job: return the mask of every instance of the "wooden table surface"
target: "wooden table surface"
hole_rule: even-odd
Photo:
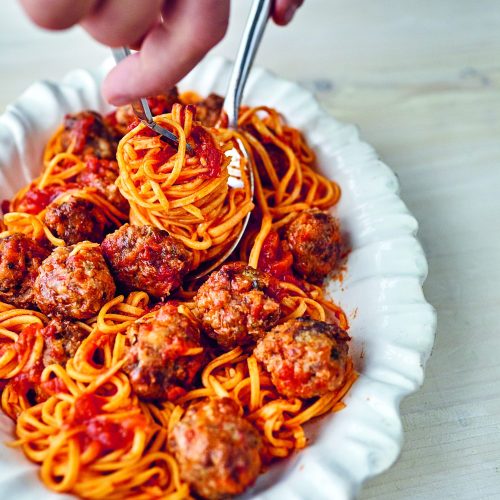
[[[419,236],[429,258],[429,276],[424,287],[427,298],[438,311],[438,333],[423,388],[403,402],[401,408],[405,431],[405,444],[399,461],[386,473],[366,483],[361,499],[473,499],[500,498],[500,90],[500,2],[496,0],[306,0],[294,23],[288,28],[269,27],[257,63],[313,89],[324,106],[338,119],[359,124],[363,138],[374,146],[400,178],[402,196],[420,223]],[[23,16],[15,0],[3,0],[0,9],[0,111],[36,79],[56,79],[74,67],[93,67],[109,54],[107,50],[93,42],[80,29],[54,34],[35,29]],[[249,1],[234,0],[230,32],[214,52],[232,57]]]

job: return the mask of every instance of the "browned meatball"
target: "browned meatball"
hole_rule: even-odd
[[[64,129],[61,135],[61,145],[65,151],[69,149],[76,155],[93,155],[102,158],[114,159],[116,152],[116,143],[114,142],[110,132],[105,124],[101,115],[93,111],[83,111],[78,113],[66,115],[64,121]]]
[[[57,363],[63,365],[74,356],[81,342],[90,334],[82,325],[75,322],[53,318],[50,322],[41,332],[44,338],[45,344],[43,355],[43,364],[46,366]]]
[[[341,251],[341,237],[340,230],[337,220],[328,213],[315,209],[311,209],[303,212],[288,226],[285,235],[293,255],[295,271],[305,278],[315,283],[321,283],[326,276],[334,269],[338,262]]]
[[[200,287],[194,299],[197,313],[207,334],[223,347],[228,349],[249,344],[264,335],[265,331],[275,325],[280,317],[280,304],[272,298],[271,289],[273,278],[266,273],[254,269],[241,262],[236,262],[222,266],[220,270],[211,274],[207,281]]]
[[[237,404],[231,399],[223,398],[202,401],[190,406],[182,418],[174,427],[169,438],[169,446],[179,465],[181,477],[188,482],[194,491],[203,498],[217,499],[239,494],[254,483],[259,473],[261,466],[260,452],[261,440],[257,431],[247,420],[239,416]]]
[[[200,331],[197,325],[190,319],[178,312],[177,307],[174,303],[168,303],[129,326],[127,333],[131,345],[126,364],[123,369],[129,376],[133,388],[136,394],[143,399],[172,400],[182,395],[192,386],[193,380],[204,364],[206,359],[203,351],[190,355],[189,351],[194,349],[198,352],[201,348],[200,337]]]
[[[54,235],[63,240],[68,245],[72,245],[84,241],[89,241],[99,243],[103,240],[109,226],[106,218],[100,208],[90,201],[85,199],[74,196],[70,196],[63,202],[56,200],[47,207],[44,218],[44,222]]]
[[[71,318],[80,320],[88,319],[97,314],[101,307],[114,297],[116,288],[98,245],[85,242],[73,246],[56,248],[48,258],[41,265],[39,274],[35,282],[35,298],[38,306],[42,312],[65,318]]]
[[[343,383],[348,357],[348,342],[350,338],[346,332],[336,325],[310,319],[301,318],[290,320],[274,328],[259,342],[254,350],[254,355],[265,367],[270,374],[273,383],[282,395],[292,397],[310,398],[323,395],[338,388]]]
[[[100,159],[94,156],[87,156],[85,159],[86,168],[76,177],[76,183],[93,188],[104,198],[108,201],[116,208],[124,213],[128,213],[129,209],[129,202],[123,197],[115,183],[119,173],[117,162],[112,160]]]
[[[8,303],[20,308],[36,308],[35,298],[33,288],[36,277],[40,266],[42,262],[51,252],[38,242],[20,233],[13,233],[0,239],[0,300]]]
[[[214,127],[217,123],[219,119],[222,109],[224,98],[216,94],[212,93],[205,99],[199,103],[196,104],[196,120],[200,121],[204,126],[210,127]]]
[[[182,279],[189,271],[192,260],[192,256],[185,246],[170,236],[168,232],[149,226],[137,226],[125,224],[116,231],[106,237],[102,244],[103,253],[109,264],[118,285],[127,291],[139,290],[144,291],[156,298],[161,298],[169,295],[171,291],[180,286]]]

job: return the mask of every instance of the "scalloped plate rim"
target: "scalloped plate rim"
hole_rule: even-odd
[[[344,214],[348,227],[351,221],[364,229],[362,233],[368,240],[355,249],[352,266],[359,265],[360,278],[353,282],[347,279],[347,297],[351,287],[362,293],[379,279],[389,289],[399,286],[408,302],[391,304],[396,311],[384,316],[375,310],[373,318],[396,321],[399,314],[415,315],[420,321],[420,337],[409,342],[404,335],[388,338],[380,352],[371,353],[369,338],[356,346],[362,375],[346,398],[348,407],[334,417],[323,419],[318,429],[319,439],[278,468],[286,470],[276,483],[270,484],[273,474],[266,474],[243,498],[278,499],[284,495],[294,499],[305,498],[313,490],[316,498],[351,498],[357,495],[363,482],[389,468],[401,452],[403,435],[399,405],[402,399],[422,386],[425,365],[431,352],[436,330],[436,313],[424,298],[421,287],[427,274],[427,263],[422,249],[416,238],[417,222],[399,197],[399,186],[396,176],[389,167],[379,160],[373,148],[360,139],[357,127],[343,123],[330,116],[320,105],[312,93],[294,82],[278,77],[268,70],[255,67],[250,76],[246,97],[252,101],[254,95],[263,100],[281,102],[286,109],[296,102],[303,114],[295,117],[285,116],[290,122],[307,115],[312,124],[305,134],[323,157],[335,159],[338,175],[352,176],[353,185],[347,189],[341,184],[346,197],[354,196]],[[52,109],[50,104],[39,98],[42,93],[54,98],[59,108],[75,110],[84,103],[96,103],[100,110],[107,107],[100,95],[98,82],[113,64],[107,59],[99,68],[90,71],[78,69],[69,72],[60,83],[35,82],[0,117],[0,146],[15,147],[11,154],[20,166],[24,177],[13,179],[5,165],[4,152],[0,148],[0,181],[10,178],[13,184],[22,184],[30,174],[29,157],[34,155],[33,146],[48,130],[33,139],[27,135],[37,118],[30,116],[31,107]],[[205,59],[181,84],[181,88],[205,77],[201,85],[223,92],[231,63],[220,56]],[[33,481],[34,471],[38,469],[21,457],[22,472],[32,493],[45,493],[41,499],[74,498],[69,495],[55,495]],[[369,244],[384,263],[391,258],[399,261],[383,268],[383,273],[362,276],[370,259]],[[4,448],[0,448],[0,486],[8,486],[8,467],[16,468]],[[393,221],[395,234],[384,239],[384,226],[370,227],[381,222],[373,218],[369,208],[382,211],[381,217]],[[327,446],[335,437],[335,442],[344,444],[348,453],[340,461],[336,449]],[[277,98],[261,97],[263,84],[283,93]],[[345,290],[330,282],[331,293],[338,299],[344,297]],[[372,417],[366,422],[360,416],[359,406]],[[369,360],[373,354],[376,360],[372,367]],[[28,493],[21,488],[16,494],[23,495]],[[379,354],[389,358],[376,361]],[[347,274],[350,278],[351,255]],[[354,315],[352,322],[357,325],[358,318]],[[361,187],[361,194],[354,192]],[[393,358],[395,365],[388,364]]]

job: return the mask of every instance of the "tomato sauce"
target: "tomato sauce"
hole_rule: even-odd
[[[82,152],[86,144],[88,137],[90,136],[96,120],[95,116],[89,113],[79,117],[79,119],[75,120],[71,132],[72,136],[74,139],[74,148],[73,153],[78,154]]]
[[[19,204],[18,210],[29,214],[36,215],[44,209],[62,193],[70,189],[78,188],[80,186],[75,183],[67,183],[64,185],[50,185],[41,189],[34,186],[29,189],[21,200]]]
[[[259,269],[268,273],[278,280],[287,282],[302,288],[303,284],[294,274],[292,269],[293,261],[293,257],[286,243],[280,240],[278,233],[272,230],[267,236],[263,243],[258,265]]]
[[[209,132],[202,127],[197,125],[192,127],[191,136],[194,142],[194,147],[195,153],[200,159],[201,164],[208,169],[208,172],[204,175],[209,178],[215,178],[220,176],[223,159],[223,153],[218,148]]]
[[[84,449],[94,442],[99,443],[101,454],[118,449],[131,447],[134,437],[136,428],[146,428],[147,424],[146,419],[141,415],[126,417],[118,421],[108,419],[106,413],[103,408],[107,401],[104,398],[93,393],[83,394],[76,399],[74,415],[71,426],[81,426],[85,429],[79,433],[80,444]]]
[[[10,212],[10,201],[8,200],[3,200],[0,207],[1,210],[4,215]]]

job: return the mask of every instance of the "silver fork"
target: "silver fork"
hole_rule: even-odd
[[[228,117],[228,128],[237,129],[238,125],[239,110],[245,85],[267,24],[271,11],[273,0],[253,0],[230,78],[223,107]],[[250,156],[241,141],[237,140],[238,148],[234,147],[225,154],[231,158],[228,168],[228,185],[233,188],[240,188],[244,187],[242,179],[242,163],[246,165],[246,170],[250,183],[251,197],[254,197],[254,176]],[[142,98],[137,102],[132,104],[134,112],[145,124],[159,134],[168,142],[174,146],[178,146],[178,139],[174,134],[157,124],[154,120],[146,98]],[[241,240],[248,224],[251,214],[250,212],[243,221],[239,235],[228,249],[218,260],[191,277],[193,279],[202,278],[224,262],[235,249]],[[116,49],[112,49],[114,57],[117,63],[130,55],[130,51],[126,46]],[[192,148],[187,144],[188,152],[193,153]]]
[[[271,12],[272,0],[254,0],[248,18],[240,44],[231,75],[223,106],[228,116],[228,128],[238,129],[239,110],[244,89],[247,79]],[[253,199],[255,187],[253,170],[249,154],[241,141],[237,140],[238,148],[233,148],[226,152],[226,156],[230,157],[228,185],[234,188],[243,188],[242,175],[242,155],[246,165],[246,169],[250,183],[251,195]],[[251,211],[243,221],[239,235],[225,253],[215,262],[192,277],[198,279],[206,275],[224,262],[233,252],[241,240],[248,224],[251,215]]]

